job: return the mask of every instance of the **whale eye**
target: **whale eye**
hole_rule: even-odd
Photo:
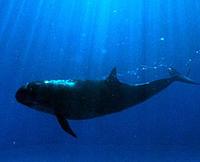
[[[39,92],[42,87],[42,86],[41,82],[37,81],[39,82],[32,82],[28,83],[25,85],[28,93],[31,98],[34,99],[37,97],[38,97]]]
[[[34,99],[36,96],[36,89],[35,89],[32,87],[30,87],[29,90],[29,95]]]
[[[31,97],[35,97],[36,86],[33,85],[35,84],[30,83],[28,84],[27,85],[27,89],[29,93],[29,94]]]

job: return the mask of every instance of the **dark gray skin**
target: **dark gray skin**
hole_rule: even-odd
[[[117,79],[116,68],[114,68],[110,74],[107,79],[98,81],[94,80],[84,80],[86,81],[78,80],[62,80],[40,81],[28,83],[17,91],[16,96],[17,101],[27,106],[40,111],[47,113],[52,114],[56,116],[59,123],[64,130],[68,133],[75,137],[77,137],[68,124],[67,119],[78,120],[95,118],[96,117],[121,111],[138,104],[143,102],[164,89],[168,86],[175,81],[180,81],[192,84],[199,84],[186,77],[181,75],[173,69],[169,68],[170,77],[142,84],[136,85],[129,85],[121,82]]]

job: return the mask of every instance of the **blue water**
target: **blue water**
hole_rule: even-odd
[[[72,127],[79,139],[74,139],[62,130],[53,116],[32,110],[17,103],[15,99],[15,92],[19,87],[27,82],[35,80],[66,79],[105,79],[113,67],[117,67],[119,80],[131,84],[144,82],[162,78],[168,76],[165,66],[172,66],[185,75],[190,68],[190,77],[200,82],[199,70],[200,66],[200,2],[196,0],[137,0],[133,1],[127,0],[16,0],[0,0],[0,108],[0,161],[58,161],[77,162],[112,161],[116,162],[149,161],[200,161],[200,87],[176,82],[168,88],[144,103],[122,112],[90,120],[80,121],[70,121]]]

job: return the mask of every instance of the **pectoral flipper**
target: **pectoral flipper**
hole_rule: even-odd
[[[61,127],[64,131],[68,133],[72,136],[76,138],[77,138],[76,134],[74,133],[70,126],[68,122],[65,118],[65,117],[59,114],[56,114],[57,119]]]

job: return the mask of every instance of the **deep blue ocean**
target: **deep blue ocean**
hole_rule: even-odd
[[[173,162],[177,161],[184,162],[200,161],[200,86],[176,82],[160,93],[143,103],[121,112],[89,120],[70,121],[71,126],[77,135],[77,139],[70,136],[61,129],[54,116],[33,110],[18,103],[15,98],[16,90],[25,83],[38,80],[64,79],[97,80],[106,79],[113,67],[117,67],[118,79],[128,84],[142,83],[167,77],[166,67],[174,67],[182,74],[186,75],[200,83],[200,0],[194,0],[0,0],[0,124],[0,162],[7,162],[113,162]]]

